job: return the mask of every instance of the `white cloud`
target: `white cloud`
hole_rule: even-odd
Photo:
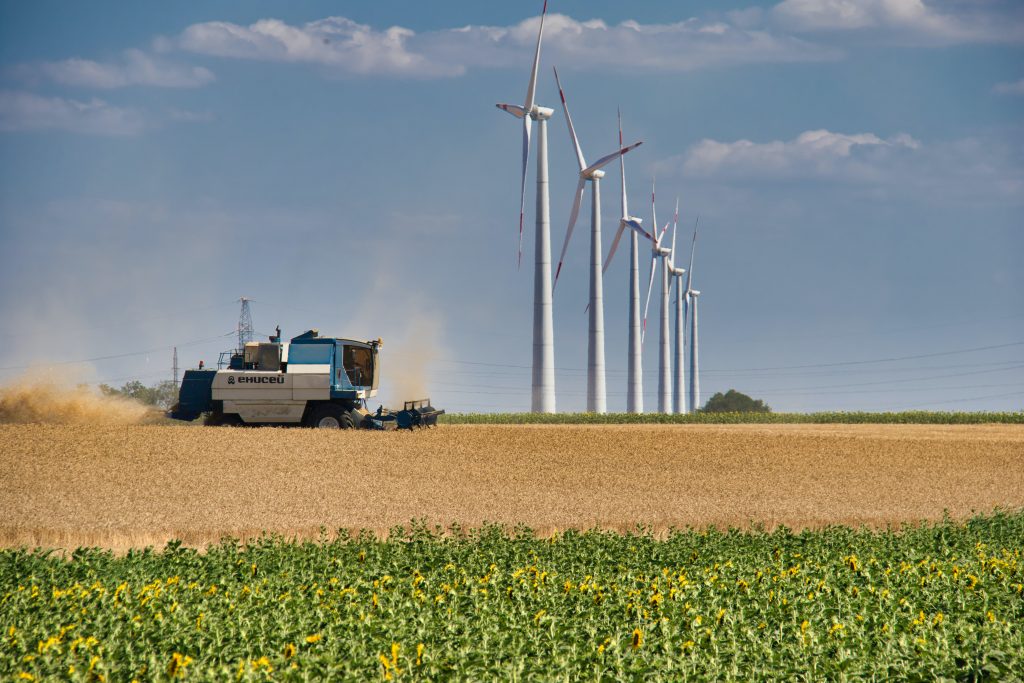
[[[213,121],[216,117],[210,112],[197,112],[172,108],[166,111],[166,115],[169,120],[178,122],[195,123],[204,122],[202,123]]]
[[[263,19],[247,26],[226,22],[206,22],[189,26],[176,40],[159,42],[162,47],[176,46],[187,51],[216,56],[271,61],[312,63],[332,67],[345,73],[358,74],[374,73],[415,76],[447,76],[461,74],[461,66],[439,64],[406,49],[406,41],[415,34],[409,29],[394,27],[379,31],[343,17],[330,17],[298,26],[293,26],[277,19]]]
[[[378,74],[419,77],[458,76],[470,68],[520,66],[527,63],[537,36],[539,17],[533,17],[511,26],[472,26],[421,33],[395,26],[381,32],[342,17],[331,17],[296,27],[275,19],[265,19],[246,26],[225,22],[210,22],[192,25],[176,38],[157,41],[161,49],[177,48],[196,53],[244,59],[317,64],[345,74]],[[788,62],[830,59],[839,56],[834,49],[813,45],[795,37],[777,36],[761,30],[747,29],[725,22],[692,19],[672,24],[641,24],[633,20],[610,26],[601,20],[580,21],[564,15],[550,13],[545,24],[544,60],[576,67],[681,71],[711,66],[764,62]]]
[[[1001,82],[996,84],[993,88],[994,93],[1006,95],[1024,95],[1024,79],[1020,79],[1012,82]]]
[[[138,110],[113,106],[102,100],[95,98],[85,101],[81,101],[56,97],[46,97],[20,91],[0,91],[0,131],[49,130],[62,130],[80,133],[115,136],[129,136],[138,134],[147,126],[144,118]]]
[[[886,138],[872,133],[843,134],[824,130],[805,131],[792,140],[759,143],[748,140],[727,142],[705,139],[694,145],[686,153],[657,162],[654,167],[659,176],[682,177],[689,183],[701,183],[705,187],[728,187],[733,192],[777,182],[825,182],[841,187],[844,195],[881,200],[904,201],[911,198],[932,203],[971,205],[999,203],[1016,206],[1024,202],[1024,149],[1006,144],[1005,136],[980,137],[923,144],[903,132]]]
[[[693,18],[672,24],[643,24],[630,20],[612,26],[600,20],[580,21],[564,15],[548,15],[545,27],[545,60],[578,68],[624,70],[643,69],[657,71],[678,72],[707,67],[769,62],[794,62],[832,59],[839,56],[836,51],[791,37],[774,35],[765,31],[741,28],[736,25],[719,21],[705,21]],[[468,27],[426,35],[421,39],[426,52],[469,65],[521,66],[536,40],[539,18],[533,17],[510,27]]]
[[[129,86],[148,86],[174,88],[185,88],[203,86],[215,80],[214,73],[203,67],[193,67],[170,63],[153,57],[140,50],[132,49],[126,51],[118,62],[100,62],[78,58],[21,65],[12,69],[16,75],[31,79],[46,79],[64,85],[104,89],[122,88]]]
[[[130,136],[171,123],[208,122],[214,118],[210,113],[175,109],[153,112],[145,112],[136,108],[116,106],[95,97],[88,100],[44,96],[22,91],[0,90],[0,131],[5,132],[43,130],[60,130],[77,133],[110,136]]]
[[[998,3],[965,3],[954,0],[927,3],[923,0],[783,0],[772,9],[772,17],[777,27],[798,32],[855,32],[902,44],[917,45],[983,42],[1024,42],[1024,19],[1018,7],[1008,11],[1001,10]]]
[[[705,139],[696,144],[682,159],[682,168],[688,176],[752,176],[782,178],[828,176],[838,176],[867,178],[873,175],[874,166],[894,152],[917,150],[921,145],[909,135],[901,134],[885,139],[871,133],[848,134],[834,133],[827,130],[815,130],[802,133],[793,140],[758,143],[747,140],[727,142]]]

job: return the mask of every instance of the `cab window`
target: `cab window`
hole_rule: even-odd
[[[371,348],[352,346],[344,346],[343,363],[350,382],[355,386],[370,386],[373,381],[373,360]]]

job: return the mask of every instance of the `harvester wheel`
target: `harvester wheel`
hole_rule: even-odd
[[[310,426],[315,428],[336,429],[348,429],[353,428],[354,424],[349,412],[336,405],[330,404],[325,404],[315,409],[310,416]]]
[[[205,426],[241,426],[245,424],[238,414],[227,414],[220,412],[211,412],[206,418],[204,422]]]

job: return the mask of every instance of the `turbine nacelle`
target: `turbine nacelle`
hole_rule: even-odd
[[[645,239],[650,240],[651,238],[650,234],[642,227],[642,218],[631,216],[620,218],[620,229],[624,229],[629,228]]]
[[[580,173],[581,179],[589,180],[602,179],[605,175],[605,171],[598,169],[590,170],[586,169]]]
[[[549,119],[553,116],[554,110],[550,108],[545,107],[535,104],[529,112],[523,107],[519,105],[504,103],[497,103],[496,107],[503,110],[519,119],[523,119],[527,114],[532,119],[536,121]]]

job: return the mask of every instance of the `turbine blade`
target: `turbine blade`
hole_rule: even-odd
[[[676,205],[673,220],[673,230],[671,242],[671,250],[674,258],[675,254],[676,236],[677,232],[677,228],[679,213],[679,198],[677,197]]]
[[[651,209],[652,207],[652,233],[655,239],[654,243],[656,249],[660,245],[660,240],[658,236],[658,224],[656,215],[655,192],[655,178],[652,176]]]
[[[523,138],[522,161],[521,196],[521,204],[519,220],[519,237],[518,246],[517,269],[521,264],[525,202],[525,188],[527,177],[528,161],[529,157],[531,134],[532,120],[529,116],[523,118]]]
[[[552,292],[557,284],[557,283],[571,237],[579,212],[585,188],[586,180],[581,177],[578,184],[567,230],[555,276],[552,286]]]
[[[624,164],[624,155],[619,155],[620,166],[621,188],[621,214],[624,219],[629,216],[626,188],[626,182]],[[624,146],[622,129],[621,114],[621,110],[618,110],[618,137],[620,150]]]
[[[687,270],[687,283],[686,288],[688,295],[690,291],[692,291],[691,287],[694,255],[697,235],[697,230],[699,222],[699,214],[695,221],[695,225],[693,238],[691,246],[691,254],[689,263],[689,267]]]
[[[580,146],[578,140],[572,121],[567,105],[566,99],[557,73],[557,69],[553,68],[556,81],[559,91],[561,101],[576,154],[580,171],[585,170],[587,166]]]
[[[625,221],[620,221],[619,225],[608,254],[604,261],[602,273],[606,272],[614,255],[615,254],[626,225]]]
[[[658,256],[654,255],[651,262],[651,272],[648,291],[645,305],[644,312],[641,336],[641,343],[642,345],[645,335],[647,318],[653,285],[655,276]]]
[[[522,118],[526,115],[526,111],[520,105],[501,103],[497,103],[496,107],[505,111],[518,118]]]
[[[527,114],[532,111],[534,104],[537,77],[538,73],[540,52],[545,18],[547,7],[547,0],[545,0],[543,8],[538,36],[532,68],[531,75],[528,87],[524,108]]]
[[[617,151],[600,158],[600,159],[583,170],[583,174],[588,174],[603,167],[608,163],[616,158],[618,158],[643,144],[642,140],[621,148]]]

